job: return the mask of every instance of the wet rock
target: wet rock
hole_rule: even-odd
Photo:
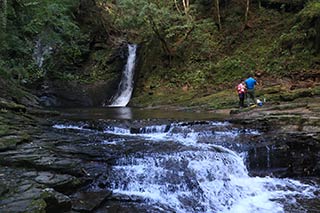
[[[57,191],[66,193],[70,192],[74,190],[81,185],[81,181],[77,179],[77,178],[70,175],[64,174],[57,174],[49,172],[39,172],[37,177],[35,179],[36,182],[40,184],[42,184],[48,187],[53,188]]]
[[[9,192],[9,190],[8,186],[7,186],[4,184],[0,183],[0,196],[2,196],[7,193]],[[2,174],[0,174],[0,175],[4,175]]]
[[[46,203],[46,209],[45,209],[47,213],[66,212],[71,210],[71,200],[69,197],[50,188],[46,188],[41,196],[45,198],[44,199]]]
[[[248,169],[251,175],[265,176],[268,175],[279,177],[295,177],[320,176],[320,142],[310,135],[301,133],[299,134],[295,133],[293,134],[279,134],[276,136],[267,137],[268,144],[257,145],[248,151]]]
[[[0,164],[5,165],[23,166],[28,167],[33,164],[34,161],[40,158],[41,157],[35,154],[26,154],[4,153],[0,153]],[[10,154],[15,154],[12,156],[10,156]]]
[[[17,135],[9,135],[0,137],[0,151],[2,151],[10,149],[15,149],[17,144],[30,141],[30,135],[21,133],[23,134]]]
[[[19,112],[26,112],[26,107],[23,105],[12,102],[6,100],[1,98],[0,101],[0,109],[5,109],[14,111]]]
[[[48,117],[51,116],[56,116],[60,115],[60,113],[56,111],[52,110],[47,110],[34,108],[30,108],[29,110],[28,108],[28,113],[33,114],[31,115],[42,116]]]
[[[91,212],[100,206],[111,194],[111,192],[107,191],[99,191],[97,192],[79,192],[73,195],[72,198],[72,209],[79,212]]]
[[[0,212],[45,212],[46,204],[46,203],[41,197],[42,189],[38,188],[32,186],[27,184],[26,187],[22,187],[15,189],[18,191],[14,191],[5,197],[4,196],[0,202]]]
[[[0,204],[0,211],[3,212],[63,212],[71,210],[71,201],[69,197],[53,190],[49,188],[42,189],[35,185],[27,184],[28,185],[23,185],[16,188],[16,193],[10,194],[3,198]]]
[[[42,96],[42,104],[46,106],[62,106],[66,107],[93,106],[99,106],[114,95],[118,85],[119,79],[121,76],[121,72],[118,72],[117,75],[111,76],[107,79],[96,81],[93,83],[84,83],[77,81],[53,80],[49,83],[49,90],[39,95]],[[122,68],[118,69],[121,70]]]
[[[34,200],[20,200],[1,206],[1,203],[0,206],[0,212],[5,213],[11,213],[16,212],[14,213],[37,212],[45,212],[46,204],[46,202],[42,199],[36,199]]]

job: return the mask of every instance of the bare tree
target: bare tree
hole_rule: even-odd
[[[246,0],[246,4],[245,19],[245,25],[247,25],[248,19],[249,10],[250,4],[250,0]]]
[[[220,31],[222,28],[221,20],[220,9],[220,3],[219,5],[220,1],[219,3],[220,0],[215,0],[215,4],[217,16],[218,23],[219,29]]]
[[[190,4],[189,0],[182,0],[184,11],[186,16],[189,16]]]
[[[190,14],[190,1],[188,0],[182,0],[182,1],[184,12],[189,21],[192,21],[192,16]]]
[[[177,10],[180,14],[182,13],[179,7],[177,0],[174,0],[175,6]]]

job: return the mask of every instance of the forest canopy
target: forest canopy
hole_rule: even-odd
[[[148,77],[145,81],[154,84],[161,79],[162,83],[173,86],[181,86],[187,83],[195,87],[205,84],[219,84],[227,80],[232,81],[255,70],[261,70],[270,75],[283,76],[298,72],[318,69],[320,65],[315,62],[319,60],[320,44],[320,3],[315,0],[295,0],[291,1],[279,0],[162,0],[93,0],[89,1],[79,0],[2,0],[0,7],[1,12],[0,51],[0,74],[5,77],[25,82],[33,82],[49,74],[55,74],[67,76],[76,75],[80,67],[84,66],[97,41],[102,42],[111,47],[124,42],[138,43],[148,48],[157,74]],[[154,57],[154,53],[158,55],[158,60]]]

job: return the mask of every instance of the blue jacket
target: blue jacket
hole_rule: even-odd
[[[257,83],[255,79],[251,77],[249,77],[249,78],[245,80],[245,82],[247,89],[254,89],[254,87],[256,84]]]

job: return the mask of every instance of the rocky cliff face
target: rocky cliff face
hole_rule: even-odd
[[[128,54],[127,49],[127,42],[123,37],[121,32],[116,32],[110,24],[110,18],[107,13],[101,5],[100,6],[94,1],[79,1],[78,8],[74,8],[72,12],[74,16],[70,25],[76,25],[78,30],[74,36],[65,40],[61,39],[60,44],[52,47],[52,52],[44,57],[42,70],[46,74],[30,87],[39,98],[39,104],[46,106],[72,107],[91,106],[101,106],[109,100],[115,93],[119,84],[123,68],[125,66]]]
[[[72,75],[71,79],[65,78],[58,78],[50,76],[44,81],[36,91],[37,96],[40,98],[40,103],[45,106],[64,106],[68,107],[95,106],[101,106],[104,104],[108,104],[108,100],[116,93],[121,77],[122,71],[126,62],[127,54],[126,45],[118,46],[120,47],[107,49],[106,47],[93,51],[88,59],[82,66],[78,73]],[[96,54],[100,54],[98,59]]]

